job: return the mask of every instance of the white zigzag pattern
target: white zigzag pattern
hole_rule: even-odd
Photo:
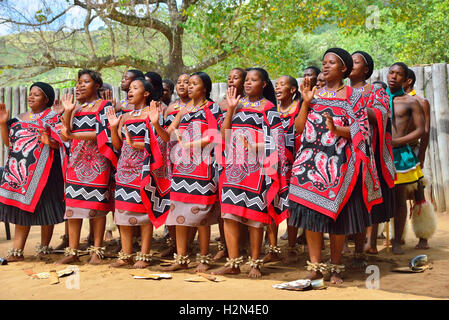
[[[252,199],[248,198],[245,193],[242,193],[238,195],[236,195],[231,191],[233,190],[229,190],[222,194],[222,202],[227,199],[229,198],[234,204],[236,204],[241,201],[243,201],[248,207],[251,206],[256,205],[262,210],[266,208],[266,203],[263,203],[265,202],[260,199],[265,199],[265,197],[266,191],[263,192],[260,197],[256,197]]]
[[[68,194],[73,198],[75,198],[79,196],[79,195],[83,196],[84,199],[90,199],[94,197],[99,201],[105,200],[106,196],[106,192],[102,194],[98,190],[94,190],[90,192],[88,192],[83,188],[77,191],[71,186],[69,186],[66,190],[66,194]]]
[[[153,204],[153,211],[158,211],[156,212],[164,213],[166,210],[163,209],[170,207],[170,199],[162,199],[161,203],[160,201],[158,201],[161,199],[155,196],[156,192],[156,187],[151,186],[151,184],[148,184],[145,188],[145,190],[147,190],[151,193],[151,197],[150,200]]]
[[[140,195],[137,191],[133,191],[130,193],[125,193],[127,192],[123,189],[120,189],[116,190],[115,196],[116,200],[118,196],[120,196],[126,201],[132,198],[137,202],[141,202],[141,199]]]
[[[194,184],[189,184],[185,181],[181,181],[180,183],[175,183],[172,181],[171,185],[171,189],[175,191],[177,191],[183,188],[187,190],[189,192],[191,192],[195,190],[199,190],[202,194],[204,194],[210,191],[214,192],[217,188],[217,185],[212,183],[208,183],[205,187],[203,187],[197,182],[192,183]]]
[[[267,114],[268,122],[272,124],[273,118],[277,117],[280,118],[280,116],[279,112],[275,111],[268,111]]]
[[[127,124],[128,131],[131,132],[132,132],[138,135],[138,134],[142,133],[142,131],[146,129],[146,127],[145,123],[140,123],[139,125],[131,124]],[[124,128],[123,129],[124,131]]]
[[[72,123],[78,127],[82,127],[83,124],[86,124],[90,126],[91,127],[95,126],[96,122],[96,119],[94,118],[90,118],[87,116],[85,116],[80,119],[75,117],[74,118]]]
[[[234,119],[239,118],[243,121],[241,122],[245,122],[249,119],[254,119],[255,123],[258,124],[262,124],[263,120],[263,118],[259,116],[253,115],[255,114],[250,114],[248,115],[243,112],[238,112],[234,117]]]

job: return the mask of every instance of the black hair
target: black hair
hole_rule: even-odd
[[[163,95],[163,91],[162,78],[158,73],[149,71],[145,75],[145,77],[149,78],[152,85],[154,89],[153,94],[153,100],[157,101],[161,101],[160,100]]]
[[[168,85],[171,91],[174,91],[175,85],[173,81],[169,79],[164,79],[162,82]]]
[[[103,82],[102,78],[101,73],[98,72],[90,69],[83,69],[78,71],[78,80],[82,75],[87,74],[91,77],[94,82],[99,85],[97,92],[98,97],[100,94],[100,90],[103,86]]]
[[[47,108],[48,108],[52,107],[55,99],[55,92],[53,88],[50,84],[42,82],[34,82],[30,87],[30,92],[33,87],[38,87],[44,94],[47,97],[48,101],[46,107]]]
[[[206,99],[210,101],[214,101],[210,98],[210,96],[212,89],[212,82],[208,74],[204,72],[196,72],[192,74],[191,73],[190,77],[195,76],[195,75],[200,77],[206,90]]]
[[[327,50],[323,56],[323,60],[327,53],[332,53],[338,56],[341,60],[343,64],[347,69],[344,75],[344,78],[347,78],[350,74],[353,68],[353,63],[352,56],[345,50],[341,48],[332,48]]]
[[[318,67],[314,66],[310,66],[306,68],[305,67],[304,71],[310,69],[312,69],[315,73],[317,78],[318,76],[321,72],[321,71]]]
[[[250,68],[246,69],[247,72],[252,71],[256,71],[260,74],[262,79],[266,84],[263,91],[263,97],[271,102],[275,105],[277,104],[274,87],[269,77],[269,76],[268,72],[264,69],[255,67],[257,68]]]
[[[135,79],[140,78],[144,78],[145,76],[143,72],[139,70],[133,69],[128,70],[126,71],[133,74]]]
[[[409,68],[408,70],[407,79],[411,79],[412,80],[411,85],[413,87],[416,81],[416,76],[413,70]]]
[[[373,84],[380,84],[383,88],[384,89],[386,90],[388,86],[387,85],[385,82],[381,81],[375,81],[371,84],[375,85]]]
[[[371,76],[374,70],[374,61],[371,56],[367,53],[363,51],[355,51],[352,55],[358,54],[361,55],[364,59],[365,64],[368,68],[368,72],[365,78],[365,80],[369,79]]]
[[[408,72],[409,68],[408,67],[405,63],[401,62],[396,62],[389,67],[392,68],[394,66],[398,66],[402,68],[404,72],[405,77],[407,78],[408,76]]]
[[[300,99],[301,97],[300,91],[299,90],[299,86],[297,80],[293,77],[289,75],[286,75],[283,77],[287,77],[288,81],[290,85],[291,86],[296,88],[296,90],[293,97],[293,100]]]
[[[242,74],[242,78],[245,79],[246,77],[247,71],[242,68],[236,67],[237,68],[233,68],[231,71],[237,70],[241,72]]]
[[[146,101],[146,105],[149,105],[153,99],[154,89],[153,85],[143,77],[139,77],[135,79],[133,81],[139,81],[143,84],[145,91],[150,92],[150,94]]]

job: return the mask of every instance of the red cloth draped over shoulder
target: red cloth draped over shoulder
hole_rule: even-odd
[[[220,176],[220,193],[222,208],[222,212],[239,216],[248,219],[268,224],[273,220],[277,225],[288,217],[288,189],[286,176],[287,172],[287,162],[284,130],[279,113],[274,105],[268,101],[263,109],[243,108],[237,110],[233,118],[230,139],[226,142],[225,157],[225,167]],[[250,150],[252,146],[263,145],[263,152]],[[247,141],[248,149],[241,143],[243,135]]]
[[[362,174],[364,182],[362,186],[366,207],[370,210],[373,205],[382,201],[379,183],[368,170],[370,161],[369,150],[367,143],[367,138],[370,132],[366,108],[360,92],[354,90],[350,87],[346,87],[346,99],[330,98],[319,98],[312,100],[304,130],[301,136],[301,146],[293,166],[290,190],[290,200],[298,203],[330,217],[335,220],[350,197],[357,181],[358,175]],[[323,113],[328,112],[333,118],[335,125],[340,126],[350,126],[351,140],[338,136],[328,131]]]
[[[111,102],[103,99],[96,113],[96,118],[98,122],[97,131],[97,138],[98,148],[101,154],[102,154],[111,161],[111,164],[116,168],[119,155],[119,151],[115,150],[112,144],[110,127],[107,116],[107,112],[108,108],[113,108]]]
[[[0,185],[0,202],[8,205],[17,207],[28,212],[33,213],[40,198],[43,190],[46,186],[53,161],[54,153],[60,150],[53,149],[49,146],[42,143],[39,139],[42,130],[46,130],[50,137],[58,142],[62,146],[63,144],[59,135],[57,126],[59,123],[58,115],[48,108],[38,120],[23,121],[19,119],[11,124],[10,129],[10,141],[9,156],[5,165],[4,173]]]
[[[179,125],[179,132],[182,137],[182,142],[190,142],[197,141],[206,137],[209,137],[211,143],[203,148],[184,148],[179,142],[173,147],[172,152],[174,161],[170,196],[171,200],[209,205],[213,204],[217,201],[218,179],[218,170],[216,160],[215,150],[217,143],[220,144],[219,127],[222,120],[222,112],[220,107],[216,103],[209,101],[204,107],[199,110],[190,112],[183,116]]]
[[[368,94],[364,95],[366,107],[373,109],[376,116],[377,128],[373,131],[372,144],[373,150],[376,150],[378,143],[380,150],[380,156],[381,168],[377,168],[382,174],[387,184],[390,188],[394,188],[394,182],[396,178],[396,173],[394,165],[393,155],[391,142],[392,138],[391,133],[391,112],[389,104],[389,97],[385,90],[380,86],[372,86],[372,87]]]
[[[170,180],[168,177],[168,164],[166,160],[167,147],[167,143],[163,141],[160,137],[155,134],[154,128],[149,119],[147,117],[146,122],[147,131],[145,137],[144,162],[142,170],[142,178],[140,188],[140,193],[142,201],[147,211],[152,224],[157,228],[164,224],[170,208]]]

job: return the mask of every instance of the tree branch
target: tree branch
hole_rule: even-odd
[[[231,55],[237,53],[241,50],[239,47],[235,47],[230,51],[232,52],[224,52],[218,55],[205,60],[196,65],[184,68],[184,72],[188,73],[192,73],[197,71],[201,71],[206,69],[211,66],[216,64],[224,60],[230,56]]]

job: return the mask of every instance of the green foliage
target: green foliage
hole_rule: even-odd
[[[182,28],[182,55],[183,67],[201,66],[204,61],[216,58],[216,62],[205,70],[215,82],[226,80],[229,70],[235,67],[245,67],[259,66],[268,69],[272,80],[287,73],[297,78],[302,76],[304,68],[310,65],[320,66],[323,52],[330,47],[339,46],[349,51],[364,50],[373,56],[376,68],[381,68],[400,60],[410,65],[449,62],[449,38],[446,34],[449,29],[449,0],[411,0],[407,1],[395,0],[369,1],[341,0],[200,0],[181,14],[188,19],[178,25]],[[117,58],[131,56],[164,66],[168,64],[170,55],[167,38],[149,28],[133,27],[110,21],[116,37],[115,54]],[[30,59],[39,60],[45,58],[43,48],[38,45],[39,36],[47,38],[50,43],[54,35],[50,32],[30,33],[0,38],[5,47],[0,58],[0,65],[27,63]],[[55,59],[65,59],[69,56],[73,62],[82,61],[91,53],[84,33],[78,33],[59,42],[60,49],[52,52]],[[57,87],[72,86],[77,69],[57,68],[30,79],[30,82],[38,79],[55,83]],[[96,57],[108,56],[112,50],[108,29],[91,31]],[[118,85],[122,74],[126,68],[135,66],[123,65],[101,69],[106,82]],[[169,25],[170,19],[167,7],[161,4],[153,16]],[[38,10],[33,17],[40,23],[45,23],[52,13],[46,10]],[[34,51],[33,57],[26,56],[18,49],[22,45]],[[124,12],[129,9],[130,0],[119,0]],[[2,79],[6,74],[29,71],[3,69]],[[217,58],[226,53],[231,54],[223,61]],[[84,55],[76,55],[69,52],[82,52]],[[375,25],[369,25],[373,20]]]

